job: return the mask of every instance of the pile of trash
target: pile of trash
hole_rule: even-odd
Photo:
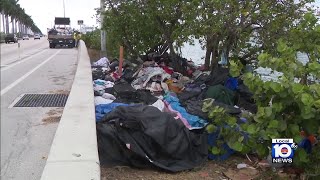
[[[193,62],[179,57],[170,58],[166,56],[146,57],[140,66],[124,61],[120,71],[118,59],[109,60],[105,56],[92,65],[93,86],[95,97],[95,106],[97,129],[98,147],[101,165],[129,165],[140,168],[153,166],[167,171],[176,172],[191,169],[201,165],[208,159],[227,159],[234,151],[226,146],[226,154],[218,157],[209,153],[207,149],[215,144],[217,134],[208,134],[205,130],[208,120],[208,115],[202,111],[203,100],[211,99],[215,106],[223,107],[228,113],[240,118],[240,114],[245,111],[256,113],[257,108],[252,99],[252,95],[240,79],[230,77],[228,69],[220,68],[212,75],[201,67],[195,66]]]

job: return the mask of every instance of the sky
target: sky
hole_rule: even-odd
[[[47,28],[53,27],[54,23],[54,17],[64,17],[63,4],[63,0],[19,0],[18,4],[19,3],[22,8],[24,8],[26,13],[31,16],[33,20],[43,33],[47,33]],[[94,8],[100,7],[100,0],[64,0],[65,4],[65,16],[70,18],[72,27],[77,29],[81,28],[77,25],[78,20],[83,20],[84,24],[88,26],[97,26],[96,19],[91,17],[96,14]]]
[[[25,9],[26,13],[31,16],[33,20],[43,33],[47,33],[47,28],[53,27],[54,21],[54,17],[64,17],[63,5],[63,1],[65,2],[65,16],[70,17],[72,29],[73,28],[79,29],[80,28],[77,24],[77,20],[83,20],[85,25],[90,26],[99,26],[96,23],[96,19],[91,17],[96,14],[94,8],[98,8],[100,5],[100,0],[20,0],[19,1],[20,6]],[[320,7],[320,0],[315,0],[315,5]]]

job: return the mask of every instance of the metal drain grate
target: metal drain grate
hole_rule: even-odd
[[[64,94],[26,94],[12,107],[64,107],[68,98],[68,95]]]

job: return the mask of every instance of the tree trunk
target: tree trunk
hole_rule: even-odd
[[[211,55],[213,51],[213,43],[212,38],[210,35],[207,37],[206,48],[205,63],[205,69],[210,69],[210,65]]]
[[[169,43],[170,55],[173,55],[171,56],[175,55],[174,46],[173,48],[173,43],[170,39]]]
[[[15,25],[14,23],[15,29],[15,33],[18,33],[17,24],[17,20],[15,20]]]
[[[219,51],[219,40],[217,36],[216,36],[213,41],[212,54],[211,65],[210,70],[211,68],[211,74],[218,66],[218,61],[219,61],[218,57],[220,56]]]
[[[2,29],[4,33],[6,33],[5,28],[5,15],[3,11],[2,12],[2,25],[3,23]]]
[[[12,30],[13,35],[15,32],[14,23],[14,19],[11,15],[11,18]]]
[[[6,27],[6,33],[9,34],[9,18],[7,14],[5,18],[6,20],[6,24],[5,29]]]
[[[19,24],[19,31],[22,35],[23,34],[22,31],[22,24],[19,20],[18,26]]]

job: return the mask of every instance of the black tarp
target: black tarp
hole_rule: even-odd
[[[207,134],[204,132],[197,132],[189,131],[180,120],[176,120],[170,114],[160,111],[156,108],[151,106],[140,105],[138,106],[118,107],[106,115],[101,122],[97,123],[97,132],[98,146],[100,162],[102,166],[113,165],[129,165],[140,168],[147,167],[157,167],[167,171],[176,172],[190,169],[202,165],[207,159],[208,152],[207,139]]]

